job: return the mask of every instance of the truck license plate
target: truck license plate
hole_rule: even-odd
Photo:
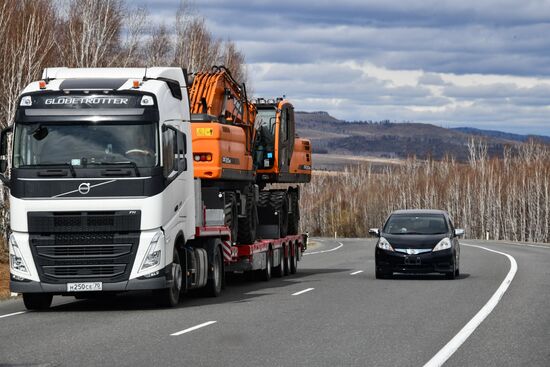
[[[85,282],[81,283],[67,283],[67,292],[76,292],[95,291],[101,291],[102,289],[102,282]]]

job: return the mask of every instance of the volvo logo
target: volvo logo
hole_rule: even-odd
[[[83,195],[85,195],[89,193],[90,191],[90,183],[81,183],[78,188],[78,192]]]

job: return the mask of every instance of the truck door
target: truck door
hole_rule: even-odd
[[[284,105],[281,114],[281,120],[279,132],[279,145],[278,143],[279,150],[278,154],[279,160],[279,172],[288,172],[291,158],[292,151],[291,144],[291,130],[291,115],[291,110],[288,105]]]

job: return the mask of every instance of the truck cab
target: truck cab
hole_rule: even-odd
[[[197,196],[192,160],[189,105],[185,73],[179,68],[70,69],[56,68],[44,70],[43,79],[27,86],[21,94],[13,124],[2,132],[2,168],[11,167],[10,177],[2,176],[2,180],[10,189],[9,197],[11,233],[9,240],[11,287],[13,292],[22,293],[28,308],[43,308],[49,306],[52,295],[86,291],[121,291],[145,289],[174,292],[174,279],[180,279],[174,259],[174,247],[194,239],[196,230]],[[7,155],[9,134],[12,134],[11,154]]]

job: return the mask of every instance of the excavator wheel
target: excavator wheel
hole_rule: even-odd
[[[288,219],[288,235],[295,235],[299,233],[300,208],[299,207],[298,193],[295,191],[289,191],[288,195],[289,195],[290,206],[291,212]]]
[[[288,204],[287,193],[284,191],[271,191],[269,198],[269,204],[272,209],[277,212],[279,229],[279,234],[280,238],[287,236],[288,232]]]
[[[239,226],[238,219],[238,213],[236,195],[234,192],[225,192],[224,215],[225,220],[225,225],[230,229],[231,233],[231,241],[237,241],[237,235]]]
[[[238,218],[238,231],[237,242],[240,244],[250,244],[256,241],[256,232],[258,221],[257,202],[256,204],[254,192],[251,189],[246,196],[246,217],[242,218]]]

